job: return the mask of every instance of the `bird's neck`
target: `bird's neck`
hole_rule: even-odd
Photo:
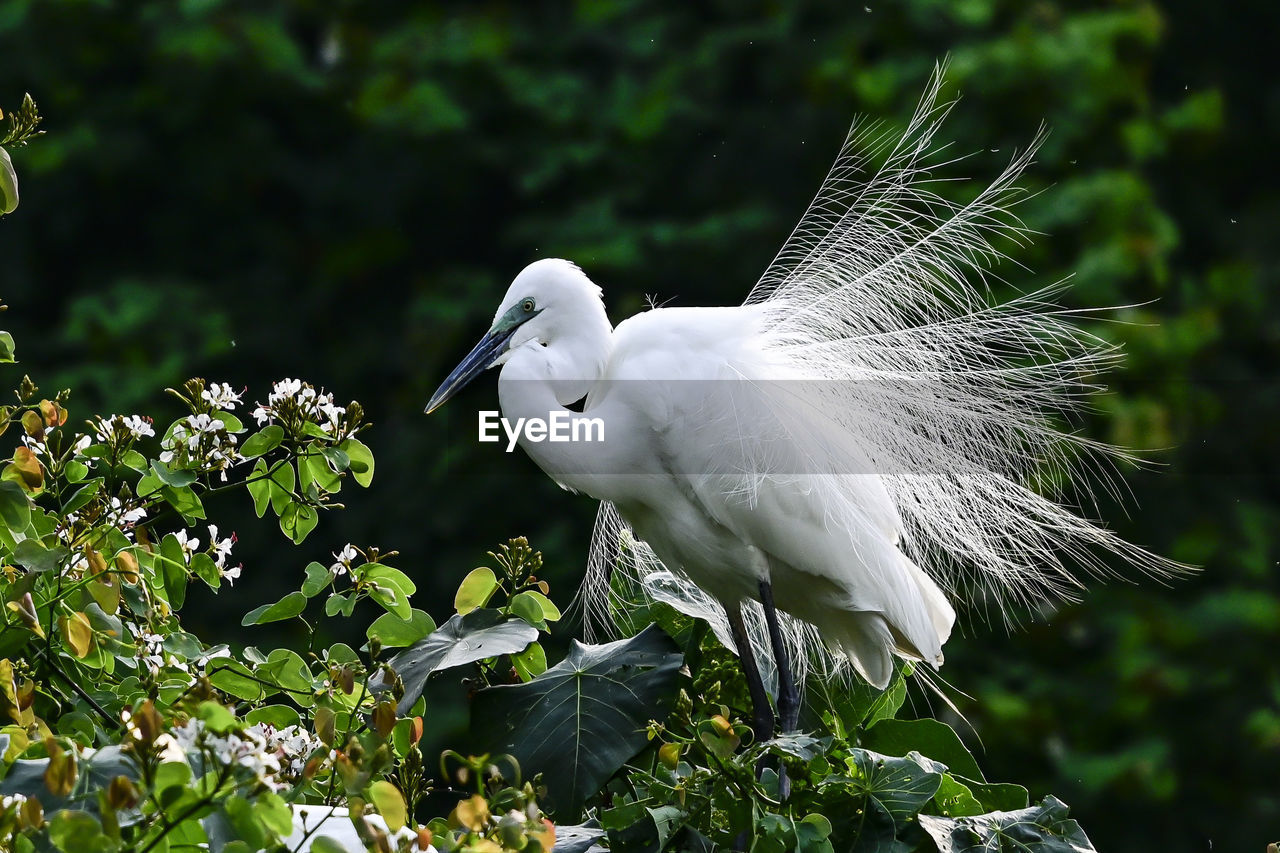
[[[607,467],[608,426],[603,412],[575,412],[566,407],[584,398],[603,374],[612,346],[612,330],[606,318],[603,323],[554,341],[545,346],[532,341],[516,351],[503,367],[498,384],[502,416],[514,429],[523,425],[517,442],[543,471],[563,487],[602,498],[599,476]],[[538,440],[530,427],[539,421],[555,431]]]

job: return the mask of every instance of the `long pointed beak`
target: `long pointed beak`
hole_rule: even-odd
[[[480,341],[444,381],[432,396],[424,411],[428,414],[438,408],[497,360],[506,349],[508,342],[516,329],[512,329],[501,333],[489,332]]]

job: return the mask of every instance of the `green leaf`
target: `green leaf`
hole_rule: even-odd
[[[411,609],[409,619],[403,619],[393,613],[386,613],[378,617],[369,627],[366,632],[369,639],[377,638],[384,648],[398,648],[412,645],[430,634],[436,627],[430,615],[420,609]]]
[[[263,686],[252,677],[253,673],[241,662],[232,658],[220,658],[210,664],[209,671],[209,680],[216,688],[246,701],[256,702],[262,699],[265,694]]]
[[[12,213],[17,208],[19,201],[18,179],[10,155],[4,148],[0,146],[0,215],[6,215]],[[5,333],[0,333],[8,337],[7,341],[0,340],[0,361],[12,362],[13,344],[12,337]]]
[[[528,592],[522,592],[513,597],[510,602],[509,608],[512,613],[524,619],[533,625],[545,630],[547,626],[543,616],[543,607]]]
[[[192,777],[191,767],[184,761],[168,761],[157,766],[153,783],[153,788],[157,793],[162,792],[169,788],[186,788]],[[212,705],[217,705],[217,703],[204,703]]]
[[[18,484],[11,481],[0,481],[0,520],[9,531],[25,532],[30,525],[31,503],[26,492]]]
[[[326,599],[325,606],[325,613],[327,617],[332,617],[339,613],[345,607],[348,602],[348,596],[338,593],[333,593]]]
[[[351,464],[351,460],[349,456],[339,448],[333,447],[323,447],[319,450],[332,466],[334,470],[341,472],[349,469]]]
[[[224,812],[238,839],[247,842],[251,849],[260,850],[265,848],[268,842],[268,836],[262,815],[258,814],[248,801],[238,796],[231,796],[223,804]]]
[[[220,703],[206,700],[198,706],[197,715],[211,731],[217,734],[224,734],[237,726],[238,722],[234,714]]]
[[[919,814],[919,825],[930,836],[938,850],[950,853],[983,853],[996,850],[1036,851],[1040,853],[1092,853],[1095,849],[1076,821],[1068,818],[1068,807],[1054,797],[1048,796],[1039,805],[1015,811],[954,818]]]
[[[162,540],[158,556],[165,593],[171,607],[175,610],[181,609],[184,602],[188,579],[187,567],[185,563],[185,552],[174,534],[167,534]]]
[[[350,438],[345,440],[338,445],[339,449],[349,457],[352,476],[361,487],[369,487],[374,475],[374,458],[370,449],[356,438]]]
[[[547,668],[547,662],[545,652],[540,643],[534,641],[524,651],[511,655],[512,664],[523,681],[528,681],[542,674]]]
[[[66,463],[63,469],[64,476],[69,483],[77,483],[83,480],[88,476],[89,468],[86,464],[74,458]]]
[[[460,585],[455,597],[455,608],[458,614],[463,615],[486,605],[498,587],[498,582],[492,570],[484,566],[473,570],[466,576]]]
[[[195,482],[197,478],[195,473],[187,470],[170,470],[166,464],[158,460],[153,460],[151,464],[151,470],[160,481],[169,486],[178,489],[188,486]]]
[[[135,491],[138,496],[144,498],[149,498],[160,492],[164,485],[154,473],[148,472],[138,482]]]
[[[317,562],[313,561],[305,567],[305,578],[300,591],[309,598],[313,597],[323,591],[333,579],[334,575],[328,568]]]
[[[332,469],[324,456],[318,452],[309,452],[300,461],[300,469],[305,471],[307,480],[314,482],[323,490],[330,493],[337,493],[342,488],[342,477]]]
[[[55,813],[49,821],[49,839],[58,849],[67,853],[79,853],[104,849],[104,836],[101,824],[96,818],[86,812],[64,809]]]
[[[549,598],[540,592],[535,590],[528,590],[519,594],[517,598],[522,596],[527,597],[537,603],[541,610],[543,619],[548,622],[553,622],[558,621],[561,617],[561,612]]]
[[[259,679],[273,683],[286,692],[293,701],[305,705],[309,704],[312,690],[312,678],[310,670],[299,654],[289,649],[278,648],[271,651],[266,661],[258,666],[255,672]]]
[[[8,332],[4,331],[0,331],[0,363],[15,363],[15,344],[12,335]],[[0,213],[3,213],[3,203],[0,201]],[[3,182],[3,176],[0,176],[0,182]],[[7,157],[7,153],[2,156]]]
[[[256,514],[260,519],[265,513],[266,509],[270,504],[271,482],[266,476],[267,468],[265,460],[259,459],[255,464],[249,476],[246,480],[246,487],[253,500]]]
[[[385,608],[402,619],[410,619],[411,613],[409,598],[416,590],[416,585],[400,570],[378,563],[370,563],[360,568],[359,573],[363,580],[377,584],[376,588],[371,589],[370,596]]]
[[[927,718],[912,720],[888,719],[881,720],[865,732],[861,741],[862,746],[887,755],[903,756],[912,751],[916,751],[944,764],[955,773],[972,779],[983,780],[983,775],[976,761],[951,727],[937,720]]]
[[[94,499],[103,485],[104,479],[100,477],[86,482],[71,495],[63,506],[61,512],[64,517],[70,513],[76,512]]]
[[[29,538],[19,542],[13,550],[12,557],[14,562],[34,572],[56,571],[70,555],[70,551],[63,546],[59,545],[47,549],[39,540]]]
[[[288,504],[293,502],[292,493],[296,482],[294,468],[287,460],[279,460],[271,469],[267,481],[270,488],[270,501],[272,509],[278,516],[282,514]]]
[[[350,853],[349,848],[330,836],[321,835],[314,837],[311,843],[310,850],[314,853]]]
[[[216,590],[220,587],[221,575],[213,558],[206,552],[198,552],[191,557],[191,569],[193,573],[207,584],[211,588]]]
[[[279,795],[273,792],[268,791],[258,795],[254,803],[254,809],[268,830],[281,837],[286,837],[293,831],[293,814],[291,809]]]
[[[906,694],[906,681],[904,670],[899,669],[892,683],[871,704],[862,723],[864,727],[870,728],[882,720],[894,718],[905,700]]]
[[[886,756],[866,749],[855,749],[851,759],[858,772],[853,782],[854,789],[864,795],[869,803],[891,819],[895,826],[901,827],[913,819],[924,805],[931,800],[939,788],[942,780],[941,765],[932,770],[914,759]]]
[[[307,597],[300,592],[294,591],[289,593],[274,603],[258,607],[249,612],[242,620],[242,626],[247,626],[285,620],[299,615],[306,609]]]
[[[930,812],[937,812],[944,816],[969,816],[982,814],[986,810],[967,785],[948,772],[943,777],[938,790],[934,796],[934,807],[929,809]]]
[[[175,488],[166,485],[161,487],[160,494],[174,509],[182,515],[187,524],[192,525],[195,521],[206,517],[201,500],[190,487]]]
[[[384,780],[378,780],[371,784],[369,790],[369,797],[387,824],[388,828],[393,832],[397,831],[404,826],[407,820],[407,809],[401,792],[391,782]]]
[[[957,779],[968,788],[984,807],[984,811],[1012,811],[1029,807],[1029,792],[1024,786],[1010,783],[996,783],[980,782],[961,777]]]
[[[136,450],[130,449],[125,452],[121,458],[121,462],[125,467],[142,474],[148,470],[148,461],[145,456]]]
[[[240,451],[242,456],[247,459],[252,459],[264,455],[279,446],[285,437],[285,431],[280,425],[272,424],[263,428],[258,432],[248,437],[242,445]],[[267,470],[264,463],[263,471]]]
[[[574,641],[565,659],[528,683],[490,687],[477,692],[472,707],[472,732],[488,735],[497,751],[514,754],[525,774],[542,773],[553,798],[554,811],[562,820],[571,817],[621,766],[647,745],[646,726],[650,719],[663,719],[674,699],[682,657],[673,641],[654,625],[634,637],[608,644],[588,646]]]
[[[507,619],[494,610],[478,610],[464,616],[455,614],[443,625],[424,639],[394,657],[388,664],[402,678],[406,691],[398,706],[398,714],[405,715],[423,692],[427,679],[432,673],[492,657],[519,652],[538,638],[538,630],[519,619]]]
[[[279,523],[281,531],[296,544],[301,544],[318,523],[318,512],[314,507],[291,500],[285,506],[280,515]]]
[[[292,725],[297,725],[301,724],[301,718],[297,710],[289,706],[276,704],[254,708],[245,715],[245,722],[250,725],[261,723],[269,724],[278,729],[282,729]]]
[[[229,433],[238,434],[244,432],[244,427],[240,419],[234,414],[228,411],[221,410],[214,413],[213,417],[223,422],[224,429]]]

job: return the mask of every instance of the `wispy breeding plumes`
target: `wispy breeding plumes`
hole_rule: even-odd
[[[746,301],[759,311],[767,376],[745,366],[741,381],[792,379],[796,393],[771,392],[769,427],[742,431],[748,457],[763,476],[777,476],[776,437],[804,457],[804,488],[821,493],[828,527],[893,529],[898,548],[953,599],[1011,612],[1009,605],[1071,597],[1082,588],[1081,573],[1111,574],[1127,566],[1161,577],[1184,568],[1125,541],[1062,501],[1048,484],[1070,482],[1088,505],[1092,488],[1112,488],[1109,463],[1125,453],[1064,429],[1066,418],[1086,401],[1098,374],[1116,362],[1116,349],[1077,326],[1073,313],[1052,304],[1061,285],[997,304],[989,288],[1006,247],[1024,244],[1031,234],[1012,211],[1026,193],[1015,184],[1045,136],[1043,129],[998,177],[965,203],[940,196],[945,170],[959,161],[936,136],[955,101],[940,98],[944,68],[938,66],[905,132],[895,134],[876,124],[856,124],[809,209]],[[648,547],[621,533],[625,523],[610,505],[603,505],[583,599],[595,623],[609,612],[610,586],[622,572],[649,595],[712,622],[723,640],[730,632],[717,601],[660,563]],[[814,629],[788,618],[790,641],[801,663],[825,645]],[[769,660],[763,620],[754,604],[747,615],[759,659]],[[879,480],[891,500],[867,502],[868,477]],[[868,517],[888,505],[893,519]]]

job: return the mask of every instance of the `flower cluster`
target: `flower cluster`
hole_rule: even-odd
[[[315,735],[294,724],[278,729],[268,723],[259,723],[237,732],[218,735],[209,730],[201,720],[193,718],[172,731],[177,743],[185,753],[202,752],[221,765],[247,769],[254,780],[273,792],[291,786],[301,780],[309,759],[318,751],[327,749]]]
[[[219,471],[222,481],[227,481],[227,470],[240,460],[236,436],[228,432],[222,420],[207,413],[199,413],[187,417],[185,422],[176,423],[161,443],[160,461],[168,465],[176,463],[179,468],[194,465],[204,471]]]
[[[339,551],[332,553],[336,561],[330,566],[330,570],[335,577],[341,577],[347,574],[351,567],[352,563],[358,555],[357,549],[352,545],[348,543]]]
[[[347,427],[346,422],[347,408],[336,405],[333,395],[296,379],[287,378],[275,383],[266,404],[259,404],[252,414],[259,426],[279,421],[294,429],[300,429],[303,424],[309,422],[318,425],[327,435],[340,436]]]
[[[201,392],[201,398],[213,408],[232,412],[241,401],[241,393],[236,393],[228,383],[220,383],[214,382]]]
[[[22,445],[30,450],[35,454],[46,459],[52,459],[54,455],[48,446],[51,431],[41,430],[37,435],[23,434],[20,438]],[[72,453],[73,457],[81,457],[85,449],[91,445],[93,439],[87,435],[78,435],[73,439]]]
[[[228,567],[227,562],[233,547],[238,540],[234,532],[230,537],[220,538],[217,525],[208,524],[209,539],[208,552],[218,569],[221,577],[232,583],[241,576],[242,565]],[[185,559],[189,562],[191,558],[200,551],[200,539],[189,535],[186,530],[179,530],[174,534],[183,551]]]
[[[145,417],[137,415],[124,416],[120,415],[113,415],[106,418],[99,418],[92,424],[99,441],[109,444],[120,439],[126,438],[134,440],[146,437],[154,437],[155,433],[151,420]]]

